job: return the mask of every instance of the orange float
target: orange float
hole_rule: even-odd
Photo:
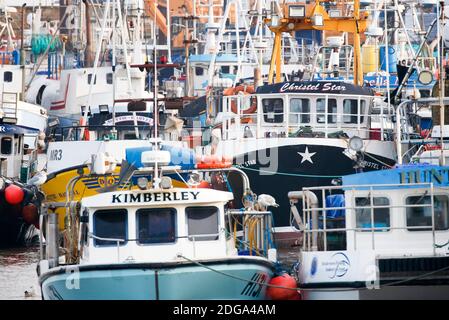
[[[204,156],[199,158],[198,157],[196,163],[197,161],[196,167],[199,169],[217,169],[228,168],[232,166],[232,159],[230,159],[226,157],[219,157],[215,155],[211,155],[213,156]]]
[[[283,274],[272,278],[269,284],[274,287],[268,286],[266,293],[269,298],[273,300],[300,300],[301,297],[297,289],[296,291],[297,286],[296,281],[293,277],[287,274]]]

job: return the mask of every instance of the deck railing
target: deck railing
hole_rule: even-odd
[[[304,225],[303,232],[303,250],[308,251],[328,251],[328,234],[334,232],[340,232],[346,235],[345,246],[347,246],[351,231],[353,235],[353,250],[358,250],[358,236],[360,231],[371,233],[371,249],[375,250],[380,248],[376,244],[376,235],[379,231],[402,230],[424,230],[432,232],[431,251],[435,256],[437,246],[435,234],[436,229],[435,224],[434,195],[435,196],[433,183],[414,183],[406,185],[398,184],[358,185],[303,188],[304,193],[311,192],[321,197],[321,207],[316,204],[313,207],[309,198],[305,195],[302,199]],[[414,226],[394,227],[390,226],[380,227],[375,226],[374,210],[384,208],[392,209],[423,208],[429,208],[431,211],[431,225],[421,226]],[[396,188],[405,188],[426,189],[424,196],[431,198],[430,204],[374,205],[374,197],[382,197],[383,195],[373,193],[373,191],[388,190],[392,190]],[[360,227],[350,228],[346,227],[338,228],[327,228],[327,221],[333,218],[328,218],[327,213],[331,210],[345,210],[345,219],[348,219],[347,211],[352,212],[350,219],[355,218],[355,211],[361,209],[370,210],[370,227]],[[333,194],[342,194],[343,191],[346,192],[352,191],[351,201],[354,205],[350,206],[334,207],[326,206],[326,195]],[[355,197],[370,197],[369,204],[361,206],[355,206]],[[323,223],[321,227],[312,224],[313,220],[316,225],[320,216]],[[318,245],[319,234],[323,235],[321,246]],[[353,191],[366,191],[359,194]],[[368,196],[363,195],[368,192]],[[393,211],[390,216],[395,214]],[[366,241],[365,237],[362,241]]]
[[[370,114],[370,106],[366,104],[362,107],[362,102],[366,101],[367,96],[347,95],[343,98],[357,100],[357,112],[353,113],[337,112],[328,112],[329,99],[337,99],[337,103],[341,103],[335,95],[315,94],[310,94],[309,110],[314,110],[315,98],[324,99],[323,111],[297,112],[290,112],[290,99],[303,98],[294,94],[283,100],[283,110],[276,112],[263,112],[261,99],[280,98],[279,94],[266,94],[261,95],[223,96],[223,118],[220,124],[222,128],[222,139],[226,140],[232,138],[237,139],[246,138],[247,129],[251,130],[250,136],[259,138],[268,137],[286,137],[290,136],[302,128],[307,128],[316,133],[321,133],[324,138],[332,137],[335,132],[342,131],[358,135],[365,139],[377,136],[378,140],[392,141],[395,128],[393,120],[393,114],[386,109],[381,108],[380,112],[376,114]],[[257,99],[258,111],[245,115],[243,110],[247,109],[249,103],[253,103]],[[404,114],[400,114],[404,137],[410,134],[406,123],[408,123]],[[237,110],[235,114],[232,109]]]

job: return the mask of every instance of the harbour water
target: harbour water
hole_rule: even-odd
[[[39,254],[37,246],[32,248],[25,248],[3,249],[0,250],[0,300],[41,300],[36,270]]]

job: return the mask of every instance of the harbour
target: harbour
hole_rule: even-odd
[[[447,24],[448,4],[443,1],[419,0],[306,0],[42,0],[18,2],[0,0],[0,99],[0,300],[209,300],[288,301],[315,300],[449,300],[449,177],[448,157],[449,122],[447,86],[449,31]]]

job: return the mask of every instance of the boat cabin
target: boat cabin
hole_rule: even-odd
[[[371,130],[371,113],[374,97],[370,89],[343,82],[310,81],[308,82],[288,82],[262,86],[258,88],[255,94],[248,94],[244,89],[234,95],[223,97],[222,112],[218,113],[215,122],[217,127],[221,127],[222,140],[250,138],[291,137],[337,137],[344,135],[351,137],[355,135],[365,139],[371,139],[382,140],[387,139],[387,132],[392,130],[391,124],[386,127],[386,121],[381,121],[385,126]],[[386,119],[386,113],[381,115]]]
[[[26,128],[12,124],[4,123],[3,124],[0,119],[0,176],[3,176],[14,179],[21,179],[25,182],[29,173],[36,169],[37,155],[34,150],[35,146],[26,144],[29,141],[34,141],[32,140],[26,138],[34,138],[35,143],[37,142],[36,137],[38,133],[38,130],[33,130],[29,128]],[[33,154],[25,155],[27,148],[31,148],[28,150]],[[24,165],[25,158],[27,158],[28,164]],[[23,173],[21,169],[25,170]]]
[[[243,255],[250,250],[260,253],[269,249],[262,227],[256,222],[267,224],[264,230],[270,230],[268,212],[253,212],[253,218],[245,217],[251,220],[259,233],[251,238],[254,245],[250,247],[236,245],[231,226],[235,216],[243,217],[242,211],[230,213],[227,209],[227,202],[233,199],[233,193],[203,188],[168,188],[104,193],[82,199],[80,234],[80,264],[93,264],[135,262],[172,262],[177,260],[178,254],[194,259],[213,259]],[[251,233],[241,231],[240,236]]]
[[[304,268],[300,271],[301,282],[306,285],[312,283],[325,282],[366,281],[368,269],[372,266],[380,269],[380,280],[390,277],[398,277],[417,272],[421,263],[427,263],[431,271],[438,268],[448,254],[449,238],[449,168],[432,165],[407,165],[388,170],[375,171],[344,176],[341,186],[309,188],[303,190],[303,216],[297,219],[303,232],[301,259]],[[337,268],[334,263],[341,263],[345,265]],[[395,276],[390,273],[397,272]]]
[[[194,257],[221,257],[227,255],[227,250],[234,250],[233,246],[227,244],[229,238],[225,233],[224,204],[233,198],[231,193],[207,189],[172,189],[168,190],[154,190],[117,192],[102,194],[83,199],[82,204],[82,216],[85,222],[81,228],[80,246],[84,248],[81,262],[88,263],[112,263],[132,260],[150,262],[174,260],[179,252],[187,256]]]

